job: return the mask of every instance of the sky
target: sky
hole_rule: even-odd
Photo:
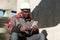
[[[15,16],[17,14],[15,13],[11,13],[12,16]]]
[[[0,16],[3,16],[3,11],[0,11]]]

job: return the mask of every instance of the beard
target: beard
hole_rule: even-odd
[[[30,16],[29,12],[28,14],[24,14],[23,17],[25,18],[29,18]]]

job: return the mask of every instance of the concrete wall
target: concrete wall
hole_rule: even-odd
[[[33,9],[42,1],[40,0],[30,0],[31,7],[31,11],[33,11]]]
[[[10,17],[11,15],[11,11],[17,11],[17,0],[0,0],[0,9],[5,10],[4,18],[5,17]]]
[[[39,29],[41,33],[42,30],[46,30],[48,34],[47,37],[48,40],[60,40],[60,23],[54,27],[46,28]]]
[[[16,11],[17,9],[17,0],[0,0],[0,9],[8,10],[12,10]]]
[[[7,6],[8,3],[7,0],[0,0],[0,9],[8,9]]]

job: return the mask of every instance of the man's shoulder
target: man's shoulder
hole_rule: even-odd
[[[12,19],[16,18],[16,16],[11,16],[13,17],[9,17]]]
[[[10,21],[16,18],[16,16],[11,16],[13,17],[9,17],[8,20]]]
[[[21,17],[16,17],[16,15],[9,18],[19,18]]]

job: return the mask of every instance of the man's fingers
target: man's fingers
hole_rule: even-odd
[[[20,28],[20,31],[24,31],[27,30],[27,27],[23,26]]]

